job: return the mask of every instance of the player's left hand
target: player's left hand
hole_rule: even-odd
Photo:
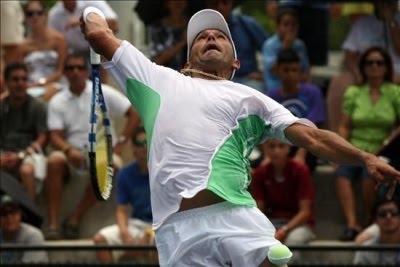
[[[365,162],[368,172],[371,177],[377,181],[378,185],[383,184],[389,184],[389,189],[387,195],[387,199],[391,199],[395,190],[397,183],[400,183],[400,172],[395,169],[382,160],[377,157],[373,155],[371,155],[366,158]]]

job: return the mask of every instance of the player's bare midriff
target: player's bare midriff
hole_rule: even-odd
[[[184,198],[182,199],[179,211],[189,210],[191,209],[203,207],[215,204],[226,201],[212,192],[208,190],[203,190],[198,193],[192,198]]]

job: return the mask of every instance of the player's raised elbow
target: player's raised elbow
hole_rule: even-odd
[[[285,131],[285,134],[291,143],[297,146],[302,147],[308,150],[312,150],[317,149],[319,142],[319,134],[320,130],[316,128],[300,124],[292,124],[294,125],[290,125]]]

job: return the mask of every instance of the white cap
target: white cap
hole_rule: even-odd
[[[231,42],[234,54],[234,58],[237,59],[237,55],[234,43],[231,36],[229,28],[222,14],[215,10],[211,9],[203,9],[194,14],[191,18],[188,24],[187,31],[187,60],[189,60],[190,51],[194,40],[199,33],[207,29],[217,29],[221,31],[228,37]],[[235,70],[234,69],[231,78],[232,79],[234,75]]]

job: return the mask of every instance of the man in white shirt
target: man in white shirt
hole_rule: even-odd
[[[334,133],[317,129],[310,121],[297,118],[282,106],[263,94],[247,86],[229,81],[240,65],[228,26],[220,12],[208,9],[199,11],[190,19],[187,30],[188,50],[188,60],[183,71],[187,76],[170,69],[154,64],[132,45],[115,37],[104,19],[94,13],[93,9],[85,11],[86,23],[81,26],[86,38],[94,49],[110,61],[102,65],[111,73],[140,115],[147,133],[152,213],[160,266],[276,266],[273,255],[268,255],[270,248],[281,243],[274,238],[275,230],[268,218],[260,211],[248,190],[251,181],[249,155],[254,146],[272,137],[306,148],[316,155],[336,162],[357,165],[366,164],[370,174],[380,182],[387,182],[394,186],[396,181],[400,181],[400,173],[371,154],[359,150]],[[284,261],[290,260],[290,251],[286,251]]]
[[[49,226],[46,232],[46,239],[59,239],[61,235],[58,223],[59,212],[61,205],[63,186],[63,179],[65,175],[76,176],[88,175],[86,147],[88,140],[90,108],[92,93],[92,83],[88,79],[89,74],[85,57],[75,54],[67,57],[64,72],[69,82],[69,88],[62,91],[53,97],[49,103],[48,122],[51,143],[54,150],[48,157],[48,174],[45,183],[47,189]],[[119,157],[122,150],[122,145],[128,141],[134,129],[139,123],[139,119],[126,97],[110,86],[104,85],[102,87],[109,112],[111,118],[124,115],[127,119],[123,131],[118,138],[112,128],[114,155],[114,163],[117,170],[121,167],[122,163]],[[77,207],[63,223],[64,238],[74,239],[79,237],[78,227],[81,217],[96,201],[91,185],[88,184],[84,195]]]
[[[82,14],[83,10],[89,5],[97,8],[103,12],[107,20],[108,24],[115,34],[118,30],[118,17],[106,1],[102,0],[93,1],[71,0],[60,0],[50,9],[49,14],[48,23],[50,27],[64,34],[67,40],[69,49],[74,53],[82,53],[87,54],[89,50],[89,46],[83,35],[80,31],[79,24],[79,18]]]

